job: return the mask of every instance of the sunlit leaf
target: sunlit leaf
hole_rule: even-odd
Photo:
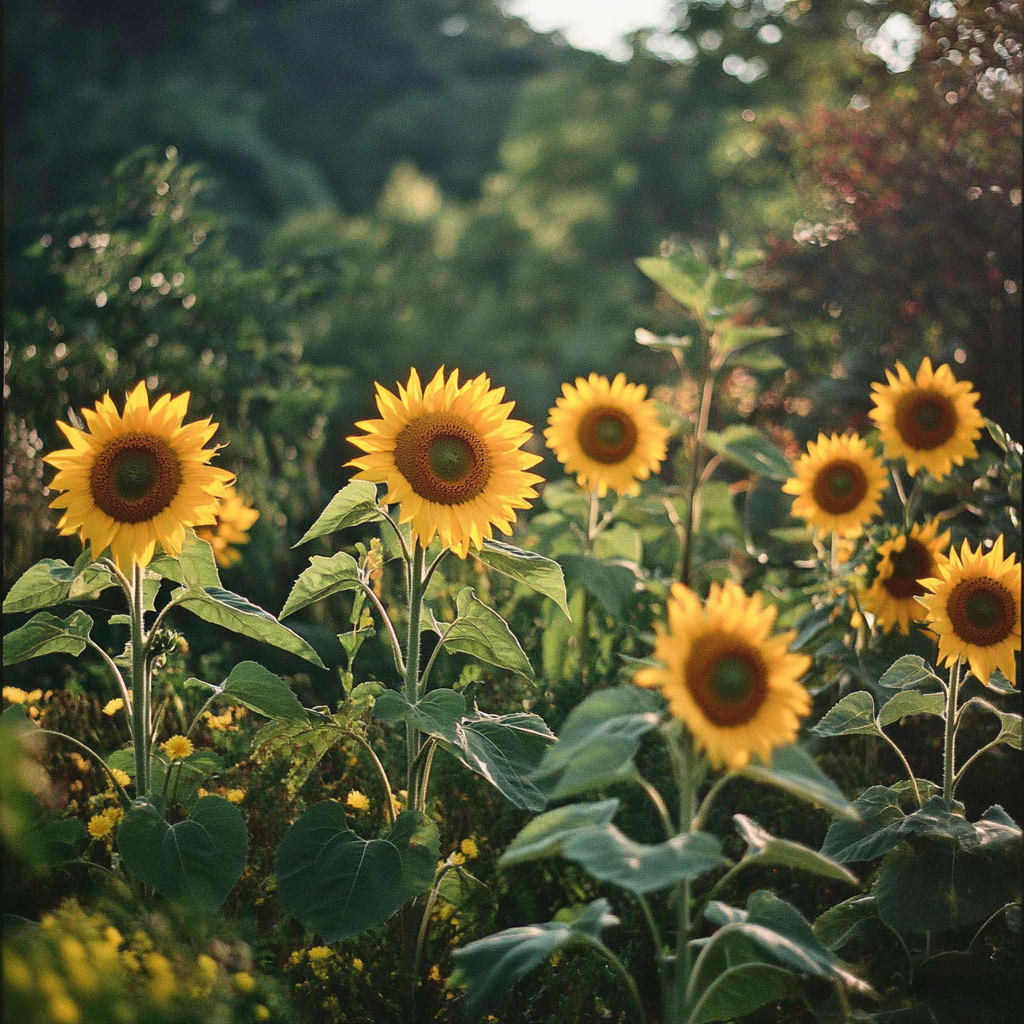
[[[332,499],[313,525],[293,547],[297,547],[313,539],[330,534],[345,528],[383,519],[376,500],[376,485],[367,481],[353,481],[339,491]]]
[[[836,784],[820,770],[812,757],[797,744],[774,748],[768,767],[756,761],[743,769],[743,774],[756,780],[776,786],[812,803],[845,817],[856,817],[856,811]]]
[[[81,610],[77,610],[65,620],[41,611],[21,627],[3,637],[3,665],[8,666],[51,653],[68,653],[78,656],[84,649],[93,624],[93,619]]]
[[[593,803],[569,804],[538,815],[522,828],[499,860],[499,866],[506,867],[526,861],[560,855],[563,842],[579,829],[610,823],[619,806],[619,799],[613,798]]]
[[[926,714],[941,717],[945,715],[945,696],[941,693],[922,693],[913,689],[900,691],[879,710],[878,721],[881,726],[886,726],[913,714]]]
[[[520,644],[505,622],[497,613],[477,599],[473,588],[467,587],[460,591],[457,597],[457,619],[451,624],[438,623],[435,627],[442,635],[441,642],[448,651],[465,653],[489,664],[516,672],[529,678],[533,678],[533,669]]]
[[[873,696],[866,691],[857,691],[844,697],[832,707],[822,719],[811,730],[821,736],[834,736],[854,734],[878,734],[878,727],[875,721],[875,710]]]
[[[305,710],[289,686],[282,678],[255,662],[245,661],[234,666],[221,689],[221,695],[254,711],[269,718],[303,723],[307,721]]]
[[[941,685],[941,681],[923,659],[916,655],[905,655],[897,660],[882,676],[879,680],[879,685],[886,688],[895,689],[906,689],[931,684]]]
[[[493,540],[485,540],[480,551],[472,553],[490,568],[509,577],[554,601],[564,614],[569,617],[564,579],[561,568],[557,562],[536,553]]]
[[[356,560],[345,552],[338,552],[332,556],[311,556],[311,565],[300,574],[287,598],[280,617],[284,618],[301,609],[339,592],[360,588],[359,568]]]
[[[849,870],[830,858],[799,843],[773,836],[743,814],[734,814],[733,818],[740,834],[748,848],[743,858],[743,863],[749,865],[754,863],[784,866],[808,872],[819,876],[847,882],[856,886],[858,880]]]
[[[742,466],[749,471],[777,480],[785,480],[792,476],[792,468],[787,456],[763,432],[745,424],[734,424],[725,428],[722,432],[708,431],[704,439],[706,446],[721,456]]]

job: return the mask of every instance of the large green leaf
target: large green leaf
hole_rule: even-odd
[[[354,558],[345,552],[338,552],[332,556],[312,556],[310,560],[311,565],[299,575],[288,597],[279,617],[284,618],[299,610],[336,593],[360,588],[360,580],[358,564]]]
[[[352,481],[335,495],[313,525],[293,547],[297,547],[313,539],[330,534],[342,529],[383,518],[376,501],[376,485],[367,481]]]
[[[457,594],[457,618],[453,624],[435,623],[435,629],[442,634],[441,642],[448,651],[465,653],[494,666],[507,669],[533,679],[533,670],[527,657],[516,638],[500,615],[477,599],[473,588],[467,586]]]
[[[883,674],[879,680],[879,685],[886,688],[895,689],[908,689],[928,685],[941,686],[941,681],[922,657],[915,655],[905,655],[892,664]]]
[[[547,750],[534,776],[539,786],[546,791],[550,800],[562,799],[632,778],[635,772],[633,760],[643,736],[660,723],[660,699],[654,694],[631,684],[595,691],[571,712],[563,725],[558,742]]]
[[[8,666],[51,653],[68,653],[78,656],[84,649],[93,624],[92,618],[81,610],[77,610],[65,620],[44,612],[40,612],[18,629],[6,635],[3,640],[3,665]]]
[[[507,990],[534,968],[549,959],[556,951],[574,946],[600,944],[602,930],[618,923],[618,919],[610,913],[608,900],[601,898],[592,903],[570,923],[556,921],[507,929],[455,950],[456,973],[453,980],[468,985],[463,1012],[467,1020],[475,1020]]]
[[[203,587],[221,587],[221,582],[211,544],[197,537],[193,530],[186,530],[185,538],[180,556],[175,558],[163,553],[157,556],[148,567],[148,572],[182,585],[193,585]]]
[[[544,794],[531,779],[544,750],[554,737],[542,719],[531,714],[490,715],[475,708],[473,715],[465,717],[456,725],[456,737],[454,743],[442,742],[443,746],[467,767],[483,777],[518,807],[534,811],[542,810],[547,802]]]
[[[106,567],[91,562],[91,555],[87,549],[72,567],[60,559],[44,559],[32,566],[15,582],[3,603],[3,613],[25,612],[54,606],[67,601],[91,599],[103,590],[116,584],[115,578]]]
[[[844,697],[834,705],[811,730],[820,736],[834,736],[854,734],[878,734],[879,729],[875,719],[875,710],[873,696],[868,691],[857,691]]]
[[[1000,723],[1000,731],[994,741],[1004,743],[1018,750],[1022,748],[1022,738],[1021,715],[1017,713],[1004,712],[982,698],[978,697],[973,697],[964,704],[962,708],[975,707],[985,711],[997,717]]]
[[[836,947],[850,930],[863,921],[877,917],[877,902],[874,896],[860,894],[832,907],[816,919],[813,928],[816,935],[822,943],[830,948]]]
[[[775,480],[785,480],[792,476],[792,467],[784,453],[762,431],[745,424],[733,424],[720,433],[709,431],[705,437],[705,444],[722,457],[740,465],[750,471]]]
[[[436,827],[423,813],[403,810],[389,834],[379,839],[364,840],[349,829],[341,803],[326,801],[312,805],[293,825],[276,851],[275,865],[279,893],[286,910],[329,944],[386,920],[405,903],[431,887],[435,875],[439,841]]]
[[[721,843],[714,835],[702,832],[683,833],[659,844],[640,844],[630,839],[613,824],[607,823],[578,830],[566,837],[562,845],[562,856],[579,864],[598,881],[609,882],[634,893],[647,893],[664,889],[684,879],[697,877],[723,865]]]
[[[704,1024],[708,1022],[733,1020],[752,1012],[767,1003],[799,995],[800,985],[788,969],[757,960],[731,965],[714,975],[707,987],[702,989],[694,1005],[685,1018],[687,1024]],[[728,965],[735,955],[734,950],[728,949],[729,956],[723,956],[723,965]]]
[[[607,562],[586,555],[574,554],[559,555],[559,561],[565,574],[566,582],[582,586],[596,597],[608,614],[614,617],[620,616],[625,605],[634,598],[637,590],[637,578],[633,571],[622,565]]]
[[[910,689],[899,692],[883,705],[878,714],[878,722],[880,726],[887,726],[910,715],[923,714],[944,717],[945,711],[945,695],[941,693],[922,693],[914,689]]]
[[[174,591],[172,597],[177,603],[202,619],[294,654],[321,668],[325,667],[320,658],[309,644],[295,633],[280,623],[274,616],[240,596],[217,587],[190,587]]]
[[[748,777],[776,786],[812,803],[845,817],[856,817],[856,812],[842,792],[829,777],[820,770],[811,756],[797,744],[774,748],[770,764],[750,763],[743,771]]]
[[[619,806],[619,799],[612,798],[594,803],[569,804],[541,814],[526,824],[520,831],[499,860],[500,867],[507,867],[519,863],[559,855],[565,840],[578,830],[610,823]]]
[[[427,693],[416,706],[411,705],[399,691],[385,690],[376,697],[372,716],[387,723],[403,721],[410,722],[419,731],[446,740],[451,743],[457,743],[457,725],[466,715],[465,699],[454,690],[442,688]]]
[[[220,688],[220,695],[225,697],[271,719],[303,723],[308,720],[305,710],[287,683],[280,677],[255,662],[246,661],[236,664]]]
[[[758,864],[781,865],[856,885],[858,880],[849,870],[830,858],[799,843],[775,837],[744,815],[735,813],[733,819],[741,836],[748,847],[741,862],[745,865]]]
[[[199,800],[186,820],[171,826],[149,801],[137,800],[118,825],[117,843],[123,862],[136,877],[169,898],[182,900],[208,910],[214,910],[224,902],[245,866],[248,842],[244,818],[238,809],[221,797],[207,796]]]
[[[539,593],[550,598],[568,618],[569,612],[566,601],[566,589],[561,567],[557,562],[536,553],[493,540],[485,540],[480,551],[473,554],[492,569],[509,577]]]
[[[223,759],[213,751],[201,748],[196,750],[186,758],[171,765],[164,754],[155,752],[151,759],[151,790],[154,796],[176,802],[186,807],[194,803],[198,796],[198,789],[213,775],[223,770]],[[135,775],[134,748],[130,746],[113,752],[106,759],[107,766],[125,771],[134,781]]]

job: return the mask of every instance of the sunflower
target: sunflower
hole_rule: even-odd
[[[966,539],[958,553],[953,549],[946,564],[939,567],[936,577],[922,580],[922,584],[929,593],[917,599],[926,609],[929,626],[939,637],[938,656],[949,667],[958,659],[967,661],[974,675],[987,685],[993,671],[997,668],[1016,686],[1016,665],[1014,652],[1021,650],[1021,568],[1014,554],[1003,557],[1003,537],[999,536],[988,555],[983,556],[981,546],[974,552]]]
[[[548,427],[543,434],[567,473],[576,473],[579,486],[593,488],[601,498],[612,488],[620,494],[639,495],[639,482],[658,470],[666,455],[669,430],[660,424],[655,403],[646,397],[646,386],[627,383],[624,374],[619,373],[611,383],[606,377],[591,373],[588,379],[577,378],[575,386],[562,384],[563,395],[549,411]]]
[[[217,509],[216,522],[211,526],[200,527],[196,531],[197,536],[206,541],[212,546],[217,564],[224,568],[228,568],[241,561],[242,555],[232,545],[240,545],[248,543],[249,539],[247,532],[259,517],[260,513],[249,506],[248,501],[239,494],[232,485],[228,485]]]
[[[820,433],[817,442],[808,442],[808,451],[795,463],[796,476],[787,480],[781,490],[794,496],[793,513],[825,533],[834,532],[840,537],[854,537],[860,534],[864,525],[881,511],[879,500],[887,485],[886,473],[881,458],[874,455],[858,435],[827,437]]]
[[[663,665],[641,669],[634,678],[638,685],[661,689],[673,715],[683,721],[714,767],[743,768],[755,752],[766,762],[773,747],[794,741],[801,718],[809,714],[811,699],[799,680],[811,665],[811,658],[788,651],[796,631],[770,636],[776,617],[775,606],[763,607],[759,593],[749,598],[736,583],[728,581],[722,586],[713,583],[705,607],[684,584],[674,584],[668,606],[668,630],[658,623],[655,656]]]
[[[518,509],[525,509],[537,494],[533,487],[543,479],[527,470],[541,461],[541,457],[519,450],[532,434],[528,423],[507,418],[515,403],[501,403],[505,388],[492,389],[485,373],[459,386],[457,369],[446,380],[443,366],[424,389],[414,368],[406,388],[399,384],[397,396],[377,383],[377,405],[383,419],[359,422],[355,425],[368,433],[347,439],[368,454],[347,463],[361,471],[352,478],[387,484],[384,502],[401,502],[400,523],[410,523],[414,539],[425,548],[437,533],[443,545],[465,559],[471,545],[479,549],[484,538],[492,537],[492,525],[508,536]]]
[[[902,635],[909,635],[909,620],[924,621],[925,611],[915,599],[927,592],[920,580],[936,576],[939,568],[946,560],[943,553],[950,543],[950,531],[937,536],[938,520],[924,526],[914,525],[909,534],[901,532],[894,538],[881,543],[875,553],[876,566],[873,582],[862,598],[865,608],[874,614],[878,623],[886,633],[897,624]]]
[[[218,449],[204,448],[219,426],[207,419],[184,425],[190,394],[162,395],[150,409],[145,383],[139,383],[127,398],[122,417],[108,394],[92,410],[82,409],[88,432],[57,422],[73,447],[46,455],[43,460],[59,470],[49,487],[63,492],[50,506],[66,510],[57,524],[62,536],[78,534],[97,557],[109,546],[113,561],[123,570],[134,562],[144,566],[151,561],[158,542],[172,557],[180,554],[187,527],[214,522],[219,497],[235,474],[206,464]]]
[[[978,455],[973,441],[980,437],[984,420],[975,406],[980,396],[971,390],[971,382],[958,382],[947,364],[933,371],[930,358],[925,357],[913,379],[902,363],[896,362],[897,377],[886,369],[888,384],[872,383],[873,399],[876,407],[868,413],[878,426],[887,460],[903,458],[910,475],[924,467],[937,481],[949,474],[954,464],[960,465]]]

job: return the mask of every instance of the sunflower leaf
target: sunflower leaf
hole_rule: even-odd
[[[570,618],[567,604],[565,583],[561,566],[556,562],[539,554],[521,549],[505,543],[486,539],[479,553],[473,553],[478,559],[490,568],[521,583],[555,602],[565,615]]]
[[[280,677],[253,661],[246,661],[235,665],[220,689],[220,695],[242,705],[259,714],[275,720],[305,723],[308,719],[305,710],[287,683]]]
[[[30,568],[14,583],[3,604],[3,613],[25,612],[54,606],[69,601],[91,600],[103,590],[117,584],[111,572],[103,566],[94,563],[87,548],[73,566],[60,559],[43,559]]]
[[[913,714],[925,714],[944,717],[945,711],[945,696],[940,692],[924,694],[912,689],[897,693],[879,710],[878,721],[879,726],[886,726]]]
[[[696,258],[681,256],[671,257],[643,257],[636,260],[636,265],[645,275],[685,308],[701,315],[706,311],[707,304],[706,285],[711,270],[708,266]]]
[[[465,699],[454,690],[442,688],[428,692],[414,707],[399,691],[385,690],[376,697],[373,710],[373,717],[388,723],[403,721],[412,723],[419,731],[453,743],[457,742],[456,726],[466,715]]]
[[[878,734],[879,729],[875,719],[875,710],[873,696],[865,691],[857,691],[844,697],[833,706],[813,728],[813,732],[821,736],[834,736],[854,734]]]
[[[745,865],[758,864],[783,865],[835,880],[841,880],[853,885],[857,885],[857,879],[850,871],[834,860],[801,844],[773,836],[743,814],[734,814],[733,818],[740,834],[748,848],[741,863]]]
[[[559,561],[567,581],[581,586],[594,595],[609,614],[614,617],[620,616],[626,603],[636,595],[637,579],[633,571],[622,565],[607,562],[586,555],[574,554],[559,555]]]
[[[979,697],[973,697],[964,704],[961,710],[970,707],[976,707],[989,712],[1000,720],[1000,731],[994,742],[1005,743],[1016,749],[1021,749],[1022,734],[1021,723],[1021,715],[1016,713],[1003,712],[987,701]]]
[[[375,484],[360,480],[351,482],[335,495],[315,522],[292,548],[296,548],[313,539],[331,534],[345,528],[383,519],[376,500],[377,489]]]
[[[274,616],[238,595],[217,587],[204,587],[192,586],[174,591],[171,596],[173,601],[204,620],[294,654],[321,668],[325,667],[314,649],[303,639],[278,621]]]
[[[302,572],[296,581],[280,614],[281,619],[301,609],[339,592],[356,589],[361,586],[358,564],[354,558],[341,550],[332,556],[311,556],[309,567]]]
[[[453,624],[434,624],[442,634],[441,644],[449,651],[465,653],[494,666],[505,668],[531,679],[534,675],[532,667],[520,644],[501,616],[477,599],[473,588],[467,587],[460,591],[457,597],[458,616]]]
[[[76,610],[69,618],[61,619],[46,612],[39,612],[23,626],[6,635],[3,640],[3,665],[8,666],[51,653],[69,653],[77,656],[84,651],[94,620],[81,610]]]
[[[745,424],[733,424],[721,432],[708,431],[704,443],[718,455],[742,466],[749,471],[781,482],[792,476],[792,466],[782,450],[760,431]]]
[[[618,809],[620,802],[617,797],[593,803],[569,804],[541,814],[526,824],[515,837],[499,860],[499,866],[504,868],[521,862],[559,855],[565,840],[580,829],[608,824]]]
[[[759,781],[776,786],[842,817],[857,818],[857,811],[832,780],[819,769],[811,755],[797,744],[792,744],[773,749],[770,765],[752,763],[742,770],[742,774]]]
[[[941,681],[924,659],[917,655],[905,655],[892,664],[879,679],[879,685],[886,688],[906,690],[924,685],[936,684],[941,685]]]

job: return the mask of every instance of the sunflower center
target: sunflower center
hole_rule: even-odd
[[[182,483],[182,467],[174,448],[163,438],[154,435],[135,433],[120,435],[99,454],[91,470],[90,481],[93,500],[98,507],[118,523],[134,524],[150,520],[171,505]]]
[[[868,483],[863,469],[853,461],[837,459],[824,466],[814,480],[813,493],[816,504],[825,512],[838,515],[850,512],[862,502],[867,493]]]
[[[483,491],[491,475],[492,459],[484,440],[473,426],[461,417],[447,412],[436,412],[419,415],[398,434],[394,452],[395,465],[415,493],[426,500],[449,505],[460,504],[470,500]]]
[[[934,391],[923,389],[910,392],[900,397],[896,405],[895,424],[902,440],[911,448],[917,450],[932,450],[946,443],[954,435],[957,425],[957,415],[954,405],[947,396]]]
[[[580,422],[577,433],[577,438],[584,453],[594,461],[604,464],[614,464],[620,462],[632,454],[638,439],[636,424],[628,414],[617,408],[609,406],[598,406],[587,411]]]
[[[896,599],[908,599],[925,594],[926,590],[918,581],[928,577],[933,573],[933,560],[927,546],[919,540],[908,538],[903,550],[891,553],[889,557],[894,571],[883,583],[886,590]]]
[[[1010,635],[1017,615],[1016,601],[1010,591],[1000,583],[989,578],[975,578],[960,582],[953,590],[947,601],[947,614],[957,636],[962,640],[974,646],[985,647],[1000,643]]]
[[[695,701],[709,721],[720,727],[735,727],[743,724],[755,717],[763,704],[768,687],[768,670],[759,654],[738,637],[721,636],[704,639],[695,644],[685,665],[686,684]]]

